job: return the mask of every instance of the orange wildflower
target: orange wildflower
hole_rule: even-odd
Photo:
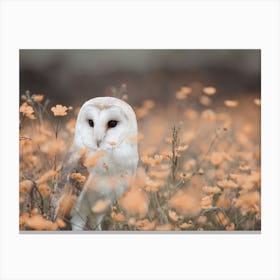
[[[258,106],[261,106],[261,100],[259,99],[254,99],[254,103]]]
[[[63,116],[67,115],[67,110],[69,109],[65,106],[63,106],[59,104],[55,105],[57,106],[51,108],[52,113],[53,111],[54,116]]]
[[[169,204],[169,205],[181,214],[185,215],[186,216],[191,216],[195,215],[201,210],[200,203],[200,194],[195,188],[191,188],[187,190],[180,190],[176,192],[174,196],[170,199]]]
[[[198,112],[192,109],[188,109],[185,111],[185,115],[188,119],[192,120],[196,120],[198,117]]]
[[[201,200],[200,205],[202,209],[207,209],[212,207],[213,197],[213,195],[208,195],[201,198]]]
[[[239,166],[239,170],[244,171],[250,171],[250,167],[245,163],[241,163]]]
[[[51,193],[51,188],[45,183],[43,183],[39,185],[38,188],[40,192],[43,196],[49,196]]]
[[[36,230],[49,230],[52,225],[52,222],[48,220],[47,220],[40,215],[34,215],[26,221],[26,225],[30,228]]]
[[[66,227],[66,223],[60,218],[57,218],[55,222],[56,222],[57,226],[60,228],[65,228]]]
[[[137,214],[141,217],[143,217],[147,214],[149,205],[148,204],[148,198],[145,192],[142,190],[138,188],[131,188],[130,190],[123,195],[119,202],[120,205],[127,213],[132,214]]]
[[[208,106],[212,104],[212,101],[208,96],[202,95],[199,99],[200,104],[205,105],[203,106]]]
[[[142,156],[145,156],[143,155],[147,156],[151,156],[155,153],[156,149],[156,147],[152,147],[154,146],[147,148],[141,152]]]
[[[138,220],[136,223],[136,227],[141,230],[148,230],[146,231],[153,230],[155,227],[155,222],[152,221],[151,223],[148,219],[143,219],[145,220]]]
[[[112,219],[116,221],[117,222],[121,222],[125,221],[125,218],[123,214],[119,213],[117,213],[113,211],[111,214]]]
[[[192,169],[196,166],[196,160],[194,159],[189,159],[184,165],[184,169],[188,171]]]
[[[216,88],[211,86],[207,87],[204,87],[203,89],[203,93],[207,94],[208,95],[214,95],[216,92]]]
[[[98,161],[105,155],[105,152],[101,151],[98,151],[92,154],[92,155],[85,159],[84,164],[84,166],[90,168],[88,167],[93,167],[97,165]]]
[[[180,225],[178,226],[182,229],[188,229],[193,226],[193,223],[192,222],[188,222],[188,223],[185,222]]]
[[[181,91],[176,92],[176,99],[180,100],[184,100],[187,96],[188,95],[191,93],[191,88],[187,87],[183,87],[179,90]]]
[[[177,94],[175,95],[177,100],[183,100],[187,97],[186,96],[183,92],[179,91],[175,93]]]
[[[219,187],[228,188],[236,188],[238,187],[238,183],[237,185],[233,180],[221,180],[223,181],[218,181],[217,184]]]
[[[179,220],[179,216],[177,215],[175,211],[169,210],[168,213],[169,218],[174,222],[177,222]]]
[[[213,110],[209,109],[205,110],[201,113],[201,118],[206,121],[211,122],[212,122],[216,120],[216,115]]]
[[[199,176],[200,175],[203,175],[204,173],[204,171],[201,167],[198,171]]]
[[[182,152],[187,150],[189,146],[190,145],[185,145],[181,146],[178,146],[176,150],[178,152]]]
[[[223,103],[228,107],[232,107],[231,108],[237,107],[239,103],[237,102],[239,101],[233,100],[227,100]]]
[[[151,180],[149,177],[148,179],[147,177],[146,182],[144,187],[147,192],[155,192],[157,191],[164,186],[165,182],[161,180]]]
[[[229,177],[235,181],[239,180],[239,179],[242,175],[241,174],[231,173],[230,172]]]
[[[210,160],[213,165],[219,165],[223,160],[223,154],[218,152],[213,152],[211,156]]]
[[[202,188],[203,192],[204,192],[208,194],[216,194],[222,191],[221,190],[219,187],[215,186],[213,187],[209,186],[205,186]]]
[[[19,188],[21,193],[25,193],[29,191],[32,187],[33,184],[32,181],[28,180],[23,180],[25,181],[20,182],[20,184]]]
[[[180,91],[186,95],[190,94],[192,91],[192,89],[190,87],[184,86],[182,87],[181,87]]]
[[[39,212],[38,208],[33,208],[31,211],[32,216],[33,215],[37,215]]]
[[[72,173],[70,176],[70,178],[76,181],[80,184],[84,184],[86,180],[86,177],[84,176],[80,173]]]
[[[32,120],[33,120],[37,118],[34,116],[34,109],[25,102],[20,106],[20,109],[19,109],[22,114],[28,118]]]
[[[138,168],[136,177],[132,182],[131,187],[121,198],[120,197],[119,204],[123,210],[124,209],[128,214],[133,215],[139,215],[142,219],[142,217],[146,216],[147,212],[148,212],[149,204],[148,198],[146,192],[141,188],[145,185],[146,179],[146,175],[144,171],[145,170]]]
[[[94,213],[100,213],[105,211],[111,203],[111,201],[109,200],[99,200],[92,206],[91,211]]]
[[[141,119],[148,115],[148,109],[143,107],[139,107],[141,108],[135,108],[135,112],[138,119]]]
[[[154,108],[155,104],[156,103],[152,100],[148,99],[149,100],[144,100],[143,105],[143,107],[149,110],[153,108]]]
[[[144,155],[144,156],[141,157],[141,160],[144,164],[149,165],[153,167],[159,165],[163,160],[163,156],[161,155],[154,155],[153,157],[149,157]]]

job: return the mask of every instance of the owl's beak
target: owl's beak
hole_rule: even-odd
[[[101,142],[100,138],[99,140],[96,140],[96,144],[99,149]]]

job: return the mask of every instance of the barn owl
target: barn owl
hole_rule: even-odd
[[[120,99],[112,97],[96,97],[84,103],[79,112],[76,123],[74,140],[73,151],[78,151],[83,149],[87,149],[87,157],[84,165],[87,169],[88,177],[86,182],[77,200],[73,206],[71,212],[71,218],[72,230],[82,230],[86,228],[93,230],[101,230],[101,223],[113,202],[117,200],[128,188],[136,172],[138,161],[137,132],[137,123],[135,114],[130,105]]]

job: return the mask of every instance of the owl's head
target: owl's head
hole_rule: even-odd
[[[77,149],[88,148],[92,150],[105,150],[121,144],[130,137],[137,137],[137,123],[135,114],[130,105],[120,99],[112,97],[96,97],[84,103],[79,112],[76,124],[75,133],[75,139],[74,144]]]

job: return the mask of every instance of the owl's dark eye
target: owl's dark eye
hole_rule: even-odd
[[[118,121],[114,120],[110,120],[108,123],[108,128],[112,128],[117,126]]]
[[[94,127],[94,123],[93,120],[89,119],[88,122],[88,124],[92,127]]]

